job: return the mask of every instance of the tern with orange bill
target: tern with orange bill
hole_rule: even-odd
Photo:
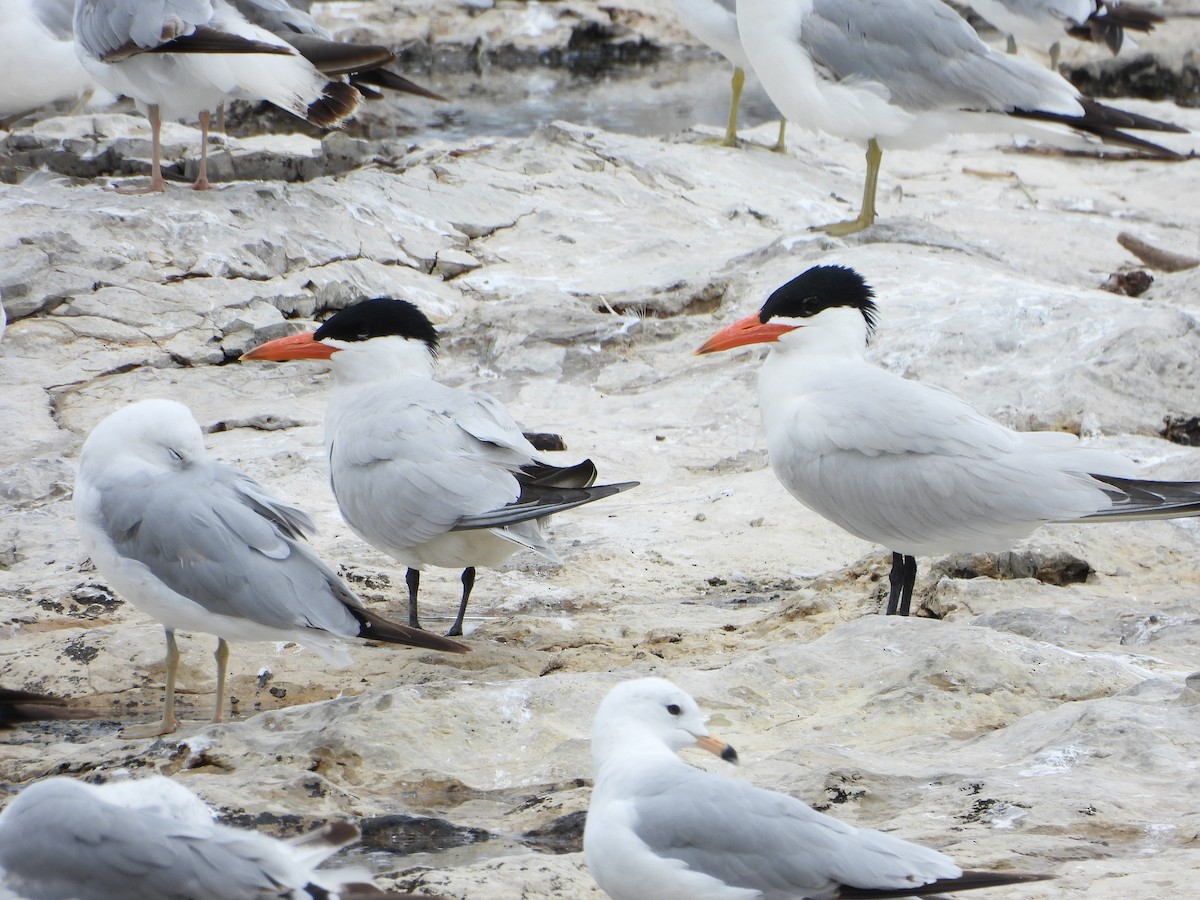
[[[597,469],[589,459],[568,467],[557,467],[540,456],[502,404],[487,394],[447,387],[432,379],[439,334],[424,313],[408,301],[376,297],[335,313],[315,331],[273,340],[242,355],[247,360],[329,359],[335,380],[324,423],[331,486],[344,520],[361,538],[406,566],[410,627],[419,627],[417,600],[421,569],[430,566],[462,569],[462,592],[458,613],[448,635],[460,634],[478,566],[498,566],[522,548],[532,550],[552,562],[561,562],[540,528],[544,518],[635,487],[636,482],[595,486]]]
[[[718,331],[695,352],[700,355],[764,342],[770,349],[758,373],[759,402],[771,466],[783,486],[805,506],[854,535],[892,550],[888,614],[909,614],[919,555],[1004,550],[1045,523],[1167,519],[1200,515],[1200,483],[1140,480],[1134,463],[1118,454],[1084,445],[1075,435],[1061,432],[1015,432],[988,417],[949,392],[901,377],[868,362],[864,354],[878,317],[873,291],[855,270],[838,266],[816,266],[774,291],[759,311]]]

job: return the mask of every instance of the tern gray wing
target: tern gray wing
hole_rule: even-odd
[[[786,900],[797,897],[836,898],[841,884],[877,889],[916,886],[935,879],[958,877],[962,872],[947,856],[877,831],[856,828],[825,815],[786,795],[715,776],[684,766],[672,766],[669,771],[650,768],[633,789],[634,832],[655,854],[680,861],[727,884],[761,891],[766,900]]]
[[[871,82],[884,86],[892,103],[911,111],[1044,109],[1049,101],[1055,112],[1063,112],[1063,89],[1054,74],[1022,59],[990,51],[963,18],[939,0],[905,0],[902,18],[893,5],[872,0],[815,0],[811,14],[804,21],[798,38],[817,64],[837,80]]]
[[[358,629],[346,607],[361,605],[335,575],[295,538],[314,529],[311,520],[301,510],[276,500],[252,480],[230,468],[202,460],[179,471],[147,473],[115,483],[100,484],[99,522],[120,555],[145,565],[153,575],[172,590],[215,614],[244,618],[273,628],[314,627],[342,634],[356,634]]]
[[[341,511],[354,529],[394,549],[416,547],[454,528],[463,518],[488,514],[518,500],[522,490],[516,474],[525,465],[535,462],[535,452],[501,404],[489,396],[456,390],[431,382],[414,379],[405,383],[407,390],[398,395],[390,385],[358,395],[353,413],[345,415],[331,433],[330,457],[331,483]]]

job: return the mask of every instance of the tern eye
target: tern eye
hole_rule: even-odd
[[[676,704],[669,704],[666,708],[669,714],[673,716],[677,716],[681,714],[681,708]]]
[[[172,457],[177,460],[182,462],[183,458],[181,453],[177,450],[173,448],[169,448],[169,452]]]

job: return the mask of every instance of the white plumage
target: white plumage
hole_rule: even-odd
[[[1172,157],[1171,152],[1123,133],[1123,128],[1182,131],[1179,127],[1103,106],[1081,96],[1065,79],[1031,61],[995,51],[984,43],[960,15],[939,0],[906,0],[884,3],[873,0],[737,0],[737,17],[742,45],[768,95],[789,121],[867,146],[868,168],[861,211],[855,219],[820,227],[838,236],[855,232],[873,223],[876,180],[883,149],[922,147],[956,132],[997,130],[1029,133],[1078,145],[1082,132]]]
[[[760,311],[721,330],[699,349],[700,354],[765,341],[771,349],[759,372],[759,403],[772,467],[785,488],[808,507],[854,535],[894,551],[891,612],[907,613],[918,555],[1002,550],[1046,522],[1103,519],[1173,518],[1200,514],[1200,484],[1138,481],[1133,463],[1117,454],[1083,446],[1075,436],[1057,432],[1018,433],[994,421],[949,392],[906,379],[872,365],[865,358],[866,341],[877,315],[872,291],[855,271],[831,265],[813,268],[774,292]]]
[[[358,535],[408,567],[410,626],[416,627],[419,571],[428,566],[463,568],[463,593],[457,617],[449,633],[459,635],[477,566],[497,566],[524,547],[556,563],[560,560],[540,530],[542,518],[624,490],[634,484],[592,486],[597,473],[590,460],[562,469],[544,461],[503,406],[487,394],[450,388],[431,379],[438,334],[424,314],[407,301],[382,298],[363,302],[335,314],[317,331],[272,341],[244,354],[244,359],[282,360],[301,358],[331,358],[335,382],[325,421],[331,485],[344,519]]]
[[[206,169],[207,132],[210,112],[229,99],[265,100],[315,124],[331,126],[352,113],[361,97],[353,87],[340,81],[330,81],[289,44],[262,27],[253,25],[224,0],[78,0],[74,20],[76,48],[80,62],[93,78],[113,92],[130,96],[148,111],[155,143],[151,192],[164,189],[159,163],[158,141],[161,116],[174,119],[200,118],[202,134],[201,170],[194,187],[208,188]]]
[[[116,411],[96,426],[83,446],[74,500],[81,541],[100,573],[118,593],[165,626],[167,649],[167,685],[162,722],[148,729],[130,729],[129,734],[162,734],[175,729],[173,686],[178,659],[174,633],[178,629],[218,635],[216,721],[221,721],[228,640],[294,641],[316,650],[330,665],[347,666],[351,661],[344,639],[366,637],[442,650],[463,651],[463,645],[386,621],[364,609],[360,600],[299,540],[315,528],[304,511],[276,499],[246,475],[207,459],[200,429],[187,408],[170,400],[145,400]]]
[[[165,776],[93,785],[63,777],[49,778],[25,787],[0,814],[0,880],[26,900],[263,900],[267,898],[307,900],[315,896],[342,897],[342,889],[370,878],[359,870],[316,870],[325,859],[360,836],[357,827],[342,822],[288,841],[249,830],[220,825],[207,805],[195,794]]]
[[[60,100],[80,100],[93,89],[94,83],[76,56],[72,31],[73,0],[0,0],[0,119],[18,116]]]
[[[731,83],[731,101],[727,128],[723,143],[728,146],[736,146],[738,112],[746,74],[752,71],[752,66],[741,44],[736,15],[736,0],[673,0],[673,6],[682,23],[694,36],[726,58],[734,68]],[[786,119],[780,125],[779,137],[774,149],[782,153],[785,148]]]
[[[903,889],[917,895],[1035,880],[1041,876],[966,872],[941,853],[875,830],[857,828],[817,812],[795,798],[692,768],[677,757],[676,751],[697,745],[730,761],[737,760],[733,749],[708,734],[701,711],[691,696],[662,678],[647,678],[621,683],[608,693],[595,715],[592,737],[594,784],[584,832],[584,855],[593,877],[613,900],[831,900],[842,895],[843,887],[871,890]]]

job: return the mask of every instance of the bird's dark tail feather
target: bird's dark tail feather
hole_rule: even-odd
[[[522,484],[564,488],[586,488],[593,485],[598,475],[596,467],[590,459],[586,459],[575,465],[568,467],[559,467],[546,463],[536,462],[522,467],[521,472],[517,477]]]
[[[1011,113],[1019,117],[1065,124],[1079,131],[1091,134],[1106,142],[1118,144],[1143,151],[1160,158],[1178,160],[1184,158],[1180,153],[1126,133],[1121,129],[1145,130],[1169,133],[1188,133],[1187,129],[1177,125],[1099,103],[1089,98],[1079,98],[1084,111],[1083,117],[1042,111],[1015,109]]]
[[[360,623],[359,637],[366,639],[407,645],[445,652],[463,653],[470,652],[470,647],[452,639],[390,621],[363,608],[348,605],[347,609]]]
[[[65,700],[53,696],[18,690],[0,688],[0,728],[21,722],[56,719],[74,719],[93,718],[101,715],[98,711],[87,708],[73,708]]]
[[[1122,46],[1125,29],[1147,33],[1153,30],[1154,26],[1165,21],[1163,16],[1146,8],[1126,3],[1106,4],[1105,8],[1095,13],[1083,24],[1073,26],[1067,29],[1068,35],[1083,40],[1106,44],[1113,56],[1118,54]]]
[[[909,889],[865,889],[843,886],[837,896],[843,900],[858,898],[862,900],[883,900],[887,898],[917,897],[984,888],[1049,880],[1055,876],[1025,873],[1006,873],[971,870],[964,870],[960,878],[942,879]]]
[[[326,84],[322,96],[310,104],[307,110],[306,118],[311,123],[318,126],[328,128],[336,126],[339,122],[349,116],[356,110],[361,98],[359,92],[350,84],[339,81],[332,81]]]
[[[448,102],[447,98],[404,77],[385,68],[374,68],[370,70],[356,73],[352,77],[352,83],[361,83],[374,87],[381,87],[408,94],[442,102]]]
[[[379,67],[395,61],[395,55],[389,48],[379,45],[362,45],[329,40],[310,35],[289,35],[289,41],[318,71],[330,76],[339,76]]]
[[[1176,482],[1130,479],[1092,474],[1091,478],[1108,486],[1103,489],[1112,502],[1111,508],[1083,517],[1087,520],[1103,519],[1109,521],[1120,521],[1166,519],[1200,516],[1200,482]]]
[[[481,514],[460,519],[452,530],[457,531],[505,527],[533,519],[537,519],[605,498],[637,486],[640,482],[629,482],[580,488],[560,487],[524,481],[521,485],[521,493],[517,501],[502,508]]]
[[[174,53],[209,54],[257,54],[294,55],[289,46],[258,41],[199,25],[191,34],[178,37],[151,48],[139,48],[130,43],[102,57],[105,62],[114,61],[113,54],[120,54],[125,57],[139,53],[169,54]]]

